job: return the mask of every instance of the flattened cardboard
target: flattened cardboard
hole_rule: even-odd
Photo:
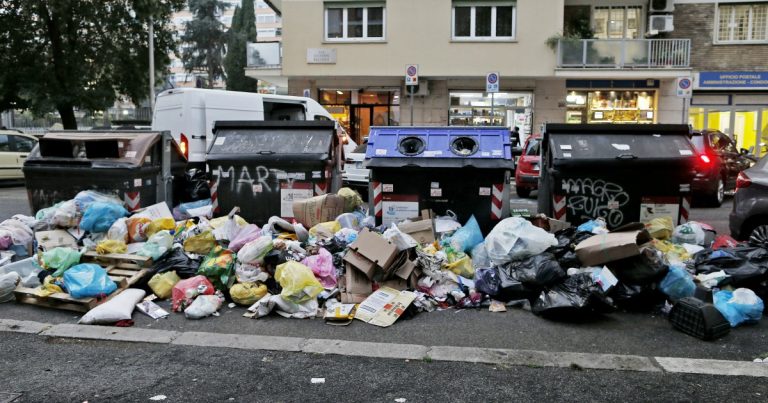
[[[625,258],[635,256],[640,254],[640,246],[651,241],[650,235],[645,229],[640,231],[616,232],[595,235],[583,241],[576,246],[575,253],[584,266],[595,266]]]
[[[47,251],[56,247],[67,247],[77,249],[78,247],[76,239],[65,230],[53,230],[51,231],[39,231],[35,233],[35,238],[39,247],[44,251]]]
[[[318,196],[302,200],[295,201],[292,206],[294,216],[295,220],[304,225],[307,229],[323,222],[332,221],[338,216],[344,212],[345,202],[343,197],[333,194],[325,194],[327,195]]]
[[[363,301],[358,307],[355,319],[363,321],[367,323],[382,327],[387,327],[393,324],[405,311],[411,303],[415,300],[416,296],[413,292],[405,291],[399,291],[387,287],[383,287],[376,291]]]
[[[405,233],[413,237],[420,244],[430,244],[435,242],[434,224],[432,218],[413,222],[404,222],[397,225],[401,232]]]

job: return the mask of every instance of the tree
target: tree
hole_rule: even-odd
[[[102,110],[112,105],[119,95],[127,96],[136,104],[149,94],[148,53],[148,23],[150,15],[154,18],[155,46],[155,61],[160,73],[169,62],[168,54],[176,49],[168,22],[172,13],[183,7],[183,0],[115,0],[103,1],[69,0],[0,0],[0,67],[0,110],[11,108],[30,108],[37,113],[58,110],[64,129],[77,129],[74,109]]]
[[[225,77],[225,73],[222,65],[227,34],[224,30],[224,25],[217,19],[228,5],[218,0],[189,0],[189,8],[194,16],[193,20],[185,23],[185,33],[182,37],[182,41],[191,45],[182,54],[182,59],[185,69],[189,72],[202,71],[207,74],[206,86],[211,89],[214,82],[218,79]]]
[[[228,90],[254,92],[258,92],[258,80],[246,76],[244,70],[247,64],[247,43],[256,41],[257,35],[254,9],[252,0],[242,0],[242,7],[236,7],[233,18],[233,22],[228,32],[227,52],[224,60],[224,64],[227,79],[226,84]]]

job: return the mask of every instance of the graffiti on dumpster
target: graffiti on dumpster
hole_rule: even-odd
[[[598,179],[584,178],[563,180],[562,187],[567,196],[567,207],[572,216],[583,219],[604,218],[609,227],[619,226],[623,221],[622,207],[629,203],[630,198],[627,192],[618,184]]]
[[[214,177],[219,184],[219,188],[226,187],[229,181],[230,191],[235,194],[240,194],[243,189],[248,189],[248,192],[252,192],[255,187],[261,192],[270,193],[280,191],[280,180],[287,184],[289,188],[293,186],[293,183],[297,178],[279,169],[270,169],[264,166],[254,166],[256,167],[243,166],[238,169],[231,165],[226,169],[220,165],[214,173]]]

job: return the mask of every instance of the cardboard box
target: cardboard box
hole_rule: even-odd
[[[39,231],[35,233],[35,240],[37,241],[38,247],[44,251],[50,250],[56,247],[67,247],[77,249],[78,247],[76,239],[65,230],[54,230],[50,231]]]
[[[641,246],[651,241],[651,235],[645,230],[638,231],[616,232],[595,235],[583,241],[576,246],[575,252],[583,266],[595,266],[633,256],[639,255]]]
[[[364,301],[370,294],[358,294],[346,293],[342,293],[340,296],[340,302],[346,304],[358,304]]]
[[[292,207],[295,220],[304,225],[305,227],[310,228],[320,223],[335,220],[335,218],[344,212],[345,202],[343,197],[333,194],[325,194],[327,195],[318,196],[302,200],[298,200],[293,203]]]
[[[358,234],[358,238],[349,247],[350,251],[345,256],[345,261],[372,278],[377,270],[383,270],[388,268],[395,260],[399,252],[396,246],[378,234],[365,229]]]
[[[368,295],[372,292],[372,281],[363,273],[351,266],[347,264],[344,277],[344,289],[345,293]]]
[[[371,261],[366,258],[360,253],[350,249],[345,255],[343,259],[348,269],[351,268],[359,271],[363,273],[368,279],[372,278],[375,272],[377,265]]]
[[[412,222],[406,222],[398,224],[397,226],[402,232],[411,236],[420,244],[432,244],[436,239],[434,229],[434,224],[432,219],[430,219]]]

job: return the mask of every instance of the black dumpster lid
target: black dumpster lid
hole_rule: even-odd
[[[214,124],[213,131],[237,129],[255,128],[264,129],[285,129],[289,128],[297,130],[326,129],[335,129],[335,122],[331,121],[216,121]]]
[[[548,134],[608,134],[623,135],[646,134],[681,134],[689,136],[691,132],[690,126],[682,124],[612,124],[608,123],[602,124],[576,124],[550,123],[545,125],[543,133]]]
[[[227,121],[216,123],[214,127],[214,140],[208,152],[207,159],[224,160],[266,160],[283,159],[289,157],[299,160],[328,160],[332,152],[332,147],[335,143],[336,135],[334,122],[320,121]]]

